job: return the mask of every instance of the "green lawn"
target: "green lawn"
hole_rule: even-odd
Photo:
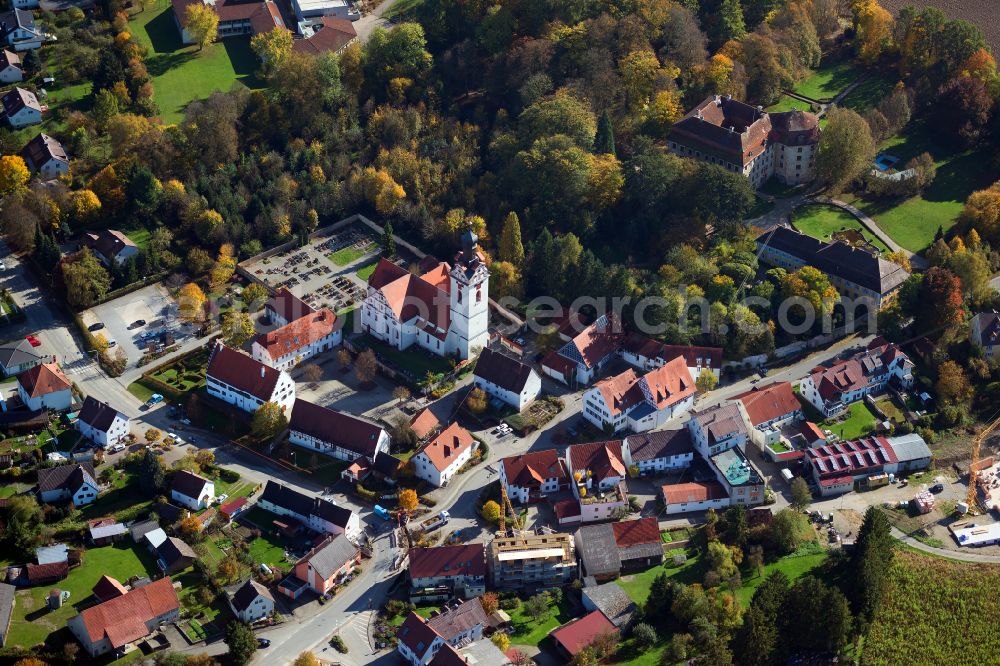
[[[126,388],[131,394],[144,403],[148,401],[155,392],[154,390],[150,388],[140,380],[132,383]]]
[[[435,374],[450,372],[452,367],[443,359],[432,355],[428,352],[419,350],[415,348],[409,350],[401,351],[385,344],[373,337],[366,334],[361,341],[363,345],[369,347],[379,356],[386,360],[389,364],[408,371],[418,380],[422,380],[429,371]]]
[[[858,73],[850,63],[841,61],[823,64],[813,72],[813,74],[795,86],[794,92],[805,97],[819,101],[829,101],[846,88],[858,77]]]
[[[213,44],[201,51],[194,45],[186,46],[182,44],[170,0],[157,0],[156,4],[134,16],[129,23],[129,29],[137,41],[148,48],[150,52],[146,59],[146,66],[152,78],[155,91],[154,98],[160,109],[163,120],[169,124],[179,121],[187,104],[193,100],[205,98],[214,91],[227,91],[235,85],[243,85],[255,89],[264,87],[263,82],[256,77],[257,61],[249,46],[249,39],[241,37],[229,38]]]
[[[263,535],[250,541],[249,552],[255,562],[267,564],[270,567],[275,567],[287,569],[290,564],[285,558],[284,553],[284,549],[280,542],[267,535]]]
[[[854,110],[860,113],[875,106],[892,91],[899,78],[890,72],[886,74],[873,74],[869,76],[843,98],[841,105]]]
[[[339,266],[346,266],[373,252],[376,248],[376,243],[371,243],[363,248],[351,247],[343,248],[329,255],[328,258],[335,264]]]
[[[806,550],[806,552],[793,554],[780,559],[773,563],[765,565],[763,575],[749,574],[744,576],[742,585],[736,593],[742,607],[746,609],[753,594],[771,572],[776,571],[782,571],[792,582],[797,578],[813,571],[822,565],[827,556],[825,551],[814,552]]]
[[[863,400],[851,404],[847,411],[847,419],[840,421],[824,421],[817,425],[822,430],[830,430],[842,439],[849,440],[855,439],[871,431],[871,427],[876,426],[877,418]]]
[[[356,274],[361,281],[367,282],[377,266],[379,260],[374,260],[357,269]]]
[[[118,545],[87,550],[81,566],[71,570],[67,578],[51,586],[42,586],[18,591],[7,645],[32,646],[45,640],[50,633],[62,629],[68,620],[96,602],[92,595],[92,588],[103,575],[110,574],[123,583],[132,575],[151,576],[159,572],[152,557],[143,549],[135,547],[129,542]],[[54,587],[70,592],[70,599],[59,609],[51,611],[46,609],[45,600],[49,592]]]
[[[786,95],[782,95],[778,102],[768,107],[765,111],[772,112],[781,112],[795,110],[810,111],[811,107],[810,103]]]
[[[126,236],[136,244],[140,249],[144,250],[148,248],[149,242],[152,232],[148,229],[137,229],[126,232]]]
[[[801,232],[822,240],[830,240],[834,232],[844,230],[855,230],[862,234],[882,252],[889,252],[889,247],[867,232],[855,217],[843,209],[830,205],[808,205],[797,208],[793,214],[793,225]]]
[[[399,18],[409,17],[424,0],[398,0],[390,9],[386,11],[383,17],[389,21]]]
[[[575,616],[567,603],[563,603],[557,607],[550,607],[546,615],[537,621],[525,613],[524,602],[515,609],[506,612],[510,615],[514,631],[510,636],[512,645],[537,645],[548,636],[549,632],[561,625],[575,618]]]

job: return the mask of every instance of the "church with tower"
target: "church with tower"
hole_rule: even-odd
[[[478,247],[478,237],[468,230],[462,238],[462,248],[451,265],[430,256],[423,258],[414,273],[382,257],[368,281],[368,292],[361,309],[361,323],[365,332],[402,351],[414,344],[441,356],[455,355],[462,359],[469,359],[475,350],[485,348],[488,342],[489,300],[488,289],[489,273]]]

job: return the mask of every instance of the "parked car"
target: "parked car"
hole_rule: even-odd
[[[112,338],[107,340],[107,344],[108,348],[112,348],[116,346],[117,345],[117,341]]]
[[[146,320],[140,319],[131,323],[128,327],[129,330],[134,330],[132,329],[140,328],[146,325]]]
[[[120,443],[115,444],[108,448],[108,452],[114,454],[112,453],[117,453],[125,450],[125,445]]]
[[[228,494],[223,493],[225,494],[220,495],[215,498],[216,502],[216,503],[221,504],[225,502],[228,498]]]
[[[90,325],[88,328],[89,332],[93,332],[101,330],[105,328],[105,324],[102,322],[97,322]]]
[[[32,347],[39,347],[42,343],[36,336],[32,335],[26,335],[26,339]]]
[[[936,494],[943,492],[944,488],[943,484],[939,483],[936,483],[929,488],[930,492]]]
[[[270,646],[271,642],[269,639],[263,638],[258,638],[258,647],[262,649]]]

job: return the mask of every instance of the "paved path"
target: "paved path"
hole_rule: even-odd
[[[854,206],[833,198],[821,196],[815,196],[811,199],[816,202],[836,206],[850,213],[871,233],[881,241],[893,252],[900,251],[906,253],[914,269],[926,269],[929,265],[924,258],[900,246],[885,232],[879,226],[872,218]]]
[[[390,20],[383,17],[395,4],[398,0],[384,0],[374,11],[366,15],[353,23],[360,42],[366,42],[375,27],[385,27],[390,24]]]
[[[969,562],[1000,564],[1000,556],[983,554],[970,550],[965,550],[959,551],[944,549],[930,546],[914,538],[905,534],[895,527],[892,527],[892,535],[899,540],[916,549],[930,554],[951,559]]]

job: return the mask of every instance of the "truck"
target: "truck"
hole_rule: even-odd
[[[374,513],[381,518],[386,521],[391,520],[391,516],[389,512],[383,507],[379,505],[375,505],[374,509]]]
[[[448,523],[450,516],[449,511],[443,510],[438,515],[421,522],[419,525],[420,529],[426,532],[432,531]]]

